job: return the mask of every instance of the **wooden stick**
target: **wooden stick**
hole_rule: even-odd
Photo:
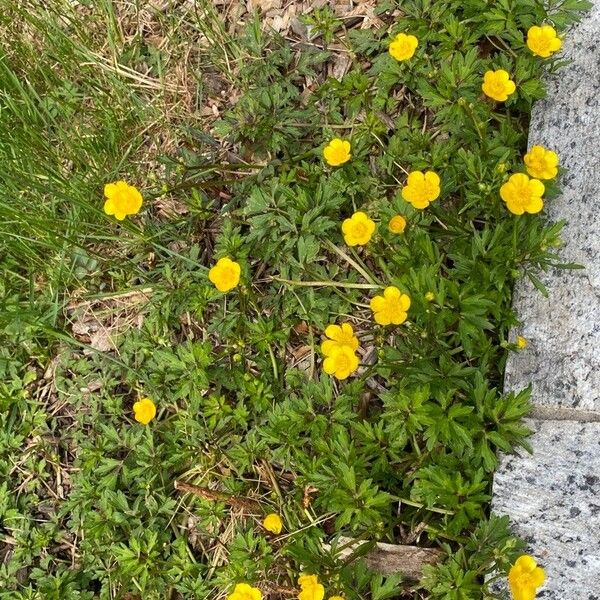
[[[405,545],[399,545],[384,543],[377,543],[375,547],[364,556],[368,567],[377,572],[388,575],[395,574],[400,574],[408,581],[419,581],[423,574],[423,566],[430,564],[435,564],[441,560],[443,552],[437,549]],[[343,558],[351,555],[364,541],[355,540],[351,538],[341,537],[338,542],[344,547],[340,550],[339,556]]]
[[[223,492],[214,491],[207,488],[179,481],[175,481],[174,486],[176,490],[183,492],[190,493],[209,501],[216,502],[222,502],[232,507],[253,511],[260,511],[260,505],[257,501],[247,498],[239,498]]]

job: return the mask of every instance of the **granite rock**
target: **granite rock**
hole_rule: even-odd
[[[529,421],[528,425],[536,431],[530,440],[534,448],[534,455],[524,453],[502,457],[494,481],[493,512],[510,515],[515,533],[527,541],[529,551],[546,570],[547,579],[537,598],[541,600],[600,600],[600,423],[583,423],[568,421]]]
[[[597,157],[600,138],[600,1],[596,0],[593,8],[581,23],[573,28],[565,38],[564,56],[574,61],[549,80],[548,98],[536,104],[530,130],[530,145],[541,144],[558,152],[561,166],[567,170],[561,181],[563,190],[559,198],[547,202],[544,210],[553,222],[564,219],[568,222],[562,234],[565,244],[560,253],[565,261],[584,265],[586,270],[554,270],[541,277],[550,292],[546,299],[526,281],[520,281],[515,290],[514,306],[523,324],[519,332],[530,341],[527,350],[511,356],[507,364],[506,389],[519,389],[533,382],[533,402],[541,406],[591,409],[600,409],[600,238],[598,224],[600,220],[600,170]]]

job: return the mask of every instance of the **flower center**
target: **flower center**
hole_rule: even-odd
[[[358,222],[355,224],[354,231],[354,235],[358,237],[362,237],[362,236],[366,235],[367,231],[366,223],[362,222]]]
[[[529,203],[531,199],[531,192],[528,185],[526,184],[524,185],[517,185],[515,188],[515,194],[517,202],[523,205],[525,205]]]
[[[503,94],[505,90],[505,86],[504,82],[497,80],[491,84],[491,86],[492,90],[495,95],[499,95]]]
[[[434,185],[429,182],[425,179],[423,191],[424,195],[428,197],[428,198],[434,195]]]
[[[519,584],[524,587],[528,588],[533,587],[535,587],[531,574],[527,573],[522,573],[519,579]]]
[[[422,201],[427,200],[428,196],[428,185],[426,181],[416,184],[414,188],[415,197],[416,196],[418,201]]]
[[[339,353],[336,359],[336,367],[340,370],[345,370],[349,369],[350,363],[349,364],[349,359],[346,353]]]
[[[333,153],[334,159],[338,161],[343,160],[346,158],[346,152],[343,146],[340,145],[333,148]]]
[[[535,41],[538,48],[540,50],[544,51],[549,50],[551,41],[548,37],[544,36],[540,37]]]
[[[116,204],[121,206],[127,203],[129,195],[126,191],[119,191],[115,196],[115,202]]]
[[[532,166],[534,170],[540,171],[545,169],[546,168],[546,164],[544,159],[540,157],[534,157],[531,162],[531,166]]]
[[[229,267],[224,267],[221,273],[221,276],[223,280],[227,282],[231,282],[234,278],[235,274],[233,269]]]

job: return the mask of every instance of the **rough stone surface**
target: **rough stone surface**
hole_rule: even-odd
[[[541,600],[600,600],[600,423],[583,423],[564,421],[531,421],[527,424],[536,431],[530,440],[534,448],[533,456],[526,453],[502,457],[499,469],[495,476],[493,508],[495,514],[510,514],[515,533],[528,542],[528,550],[546,569],[547,579],[537,598]]]
[[[534,403],[544,406],[579,407],[583,409],[600,409],[600,165],[598,160],[600,140],[600,0],[596,0],[593,8],[582,23],[573,28],[565,38],[564,55],[574,61],[549,81],[548,99],[536,104],[530,131],[530,145],[541,144],[558,152],[561,165],[568,169],[562,180],[563,191],[560,197],[547,203],[545,210],[553,221],[565,219],[568,223],[562,234],[566,246],[560,251],[565,261],[585,265],[585,270],[548,272],[542,279],[550,292],[547,300],[528,283],[523,281],[516,287],[514,305],[523,323],[520,331],[530,342],[526,351],[512,355],[507,366],[506,389],[520,389],[532,381]]]
[[[493,488],[493,509],[496,514],[509,514],[515,533],[527,540],[529,552],[546,568],[547,581],[537,597],[541,600],[600,600],[600,227],[600,170],[599,166],[600,126],[600,0],[594,0],[594,6],[582,22],[571,30],[565,39],[564,55],[574,61],[549,82],[548,99],[536,105],[530,131],[530,145],[541,144],[558,152],[561,164],[567,171],[561,180],[563,191],[557,199],[547,202],[545,210],[551,219],[568,221],[562,235],[566,246],[560,251],[565,261],[585,265],[585,271],[549,271],[542,278],[549,292],[549,298],[544,298],[526,281],[520,282],[515,291],[514,305],[523,324],[519,332],[530,341],[527,349],[510,357],[507,366],[505,385],[507,390],[518,390],[532,383],[535,420],[529,422],[535,432],[530,441],[535,452],[501,457]]]

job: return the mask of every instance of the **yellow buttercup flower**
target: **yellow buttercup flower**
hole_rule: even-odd
[[[281,533],[283,527],[283,523],[281,517],[275,513],[271,513],[265,517],[262,524],[264,528],[268,531],[277,535]]]
[[[113,183],[109,183],[104,186],[104,192],[105,200],[103,208],[106,215],[114,215],[117,220],[122,221],[126,216],[137,214],[141,208],[143,201],[142,195],[135,186],[130,185],[123,181],[118,181]]]
[[[381,325],[387,325],[391,324],[398,325],[404,322],[407,318],[407,312],[411,304],[409,296],[401,293],[397,287],[389,286],[384,291],[383,296],[378,295],[371,299],[370,307],[374,314],[375,321]]]
[[[357,338],[354,334],[352,326],[348,323],[343,323],[340,325],[331,324],[325,330],[325,334],[328,339],[321,343],[321,351],[326,358],[337,348],[344,346],[348,346],[354,353],[358,348],[359,344]]]
[[[339,166],[350,160],[351,156],[351,145],[349,141],[338,138],[334,138],[326,146],[323,151],[324,158],[328,165],[333,166]]]
[[[144,425],[146,425],[155,417],[156,413],[156,407],[153,401],[149,398],[143,398],[133,404],[134,417],[136,421]]]
[[[424,209],[440,195],[440,178],[435,172],[431,171],[424,173],[420,171],[413,171],[408,176],[406,185],[402,189],[401,193],[403,198],[412,205],[415,209]]]
[[[364,245],[369,242],[375,230],[376,226],[374,222],[363,211],[357,211],[349,218],[344,220],[342,224],[342,230],[345,243],[349,246]]]
[[[429,291],[425,294],[425,299],[430,302],[434,300],[435,299],[435,295],[433,292]]]
[[[522,173],[512,174],[507,182],[502,185],[500,189],[500,195],[502,199],[506,204],[509,211],[514,214],[520,215],[525,212],[533,214],[541,211],[543,207],[543,203],[542,196],[545,190],[544,184],[540,181],[536,179],[531,179],[525,174]]]
[[[534,558],[528,555],[522,555],[516,561],[509,571],[508,578],[510,589],[514,600],[534,600],[538,588],[544,583],[545,575],[544,569],[538,566]]]
[[[298,578],[298,583],[301,587],[301,591],[298,595],[298,600],[323,600],[325,593],[324,586],[318,582],[317,576],[313,575],[304,575]]]
[[[335,377],[340,380],[344,380],[359,367],[359,359],[349,346],[339,346],[332,349],[330,353],[323,362],[323,369],[326,373]]]
[[[543,58],[547,58],[559,50],[560,50],[562,43],[555,30],[551,25],[543,25],[541,26],[532,26],[528,31],[526,44],[532,53]]]
[[[227,600],[262,600],[263,596],[261,591],[257,588],[253,587],[245,583],[241,583],[236,585],[234,590],[227,598]]]
[[[507,100],[509,96],[515,92],[516,88],[515,82],[511,80],[508,72],[502,69],[494,71],[488,70],[484,76],[484,81],[482,85],[482,90],[485,95],[497,101],[503,102]]]
[[[404,61],[412,58],[418,45],[418,39],[413,35],[403,33],[399,33],[389,45],[389,54],[395,59],[399,61]]]
[[[538,179],[552,179],[556,177],[558,173],[558,166],[559,158],[556,152],[545,148],[540,145],[534,145],[524,157],[524,161],[529,175]]]
[[[211,268],[208,275],[209,279],[220,292],[227,292],[234,288],[239,284],[240,278],[241,268],[239,264],[227,257],[218,260],[216,264]]]
[[[527,347],[528,343],[527,339],[524,337],[519,335],[516,339],[516,344],[519,349],[524,349]]]
[[[391,233],[398,234],[402,234],[406,228],[407,222],[405,218],[401,215],[394,215],[390,220],[388,224],[388,228]]]

